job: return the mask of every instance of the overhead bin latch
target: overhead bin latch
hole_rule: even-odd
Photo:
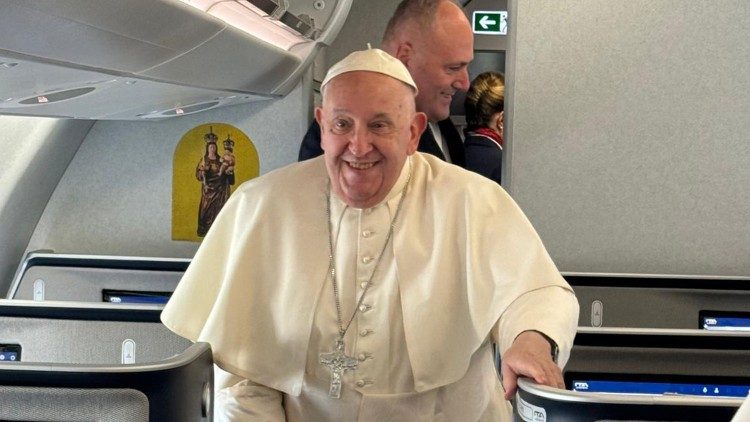
[[[294,31],[303,36],[313,40],[317,38],[321,31],[315,27],[315,23],[313,18],[306,14],[302,14],[296,15],[289,11],[289,2],[286,0],[244,0],[253,5],[267,14],[269,18],[279,21]]]
[[[253,5],[265,13],[273,19],[279,20],[284,13],[288,10],[288,1],[282,0],[283,4],[279,4],[278,0],[243,0]]]

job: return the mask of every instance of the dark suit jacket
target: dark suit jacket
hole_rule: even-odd
[[[503,150],[492,140],[484,136],[474,134],[466,133],[465,140],[466,169],[478,173],[495,181],[499,184],[501,183],[501,172],[502,156]]]
[[[461,167],[466,167],[466,163],[463,143],[457,129],[449,119],[438,122],[441,133],[447,144],[453,164],[457,165]],[[320,144],[320,127],[314,119],[303,139],[298,156],[298,161],[302,161],[311,158],[316,157],[323,154]],[[428,125],[420,139],[418,147],[418,151],[431,154],[445,160],[445,157],[437,143]]]

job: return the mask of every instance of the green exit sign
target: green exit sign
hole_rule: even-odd
[[[473,28],[473,32],[477,34],[507,35],[507,11],[474,11],[472,15]]]

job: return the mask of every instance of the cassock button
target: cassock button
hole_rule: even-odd
[[[368,329],[364,329],[359,332],[360,336],[364,337],[368,335],[373,331]]]
[[[361,304],[359,308],[360,312],[364,312],[368,311],[371,307],[371,305],[365,304]]]
[[[364,289],[366,288],[369,283],[366,281],[362,281],[360,284],[361,288]]]
[[[369,256],[365,256],[362,258],[362,262],[365,264],[367,264],[373,260],[373,258]]]
[[[368,238],[372,236],[373,232],[369,230],[365,230],[362,232],[362,236],[365,238]]]
[[[356,381],[356,386],[359,387],[364,387],[366,383],[365,382],[364,380],[360,380]]]
[[[367,359],[367,355],[364,353],[360,353],[358,356],[358,360],[361,361],[363,361]]]

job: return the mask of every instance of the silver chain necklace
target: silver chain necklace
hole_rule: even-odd
[[[361,305],[376,273],[387,246],[392,236],[397,219],[399,215],[411,176],[411,167],[406,182],[402,189],[398,205],[384,243],[371,274],[349,320],[345,327],[342,322],[341,309],[336,276],[335,253],[333,243],[333,228],[331,208],[331,188],[329,180],[326,198],[326,208],[328,221],[329,241],[329,267],[337,315],[338,335],[332,352],[320,354],[320,363],[331,370],[331,379],[329,391],[329,396],[333,398],[340,398],[342,378],[345,371],[358,369],[358,359],[345,354],[344,336],[358,313]]]

